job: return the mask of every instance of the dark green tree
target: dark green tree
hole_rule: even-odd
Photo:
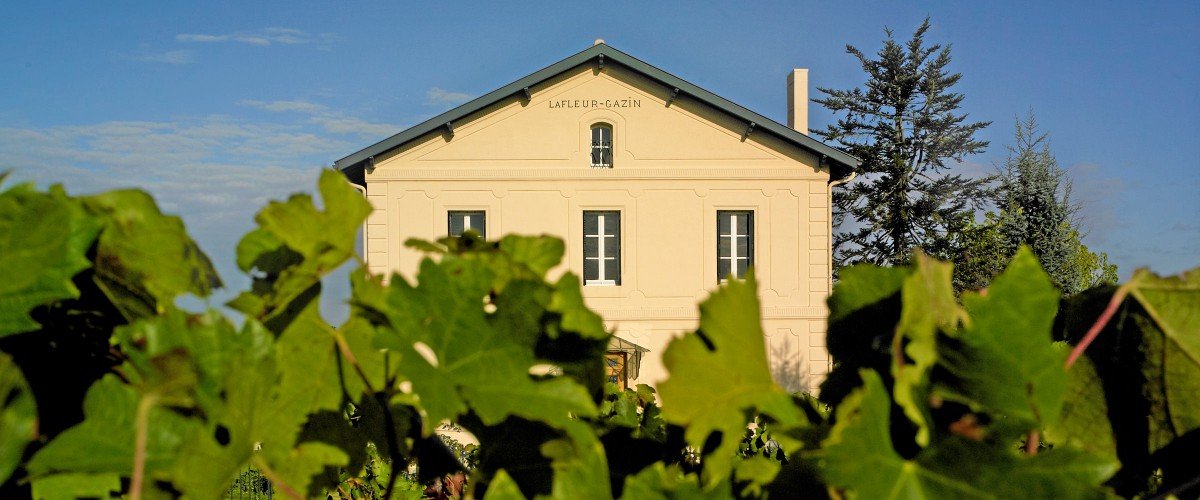
[[[951,61],[950,46],[926,45],[925,36],[931,25],[927,18],[907,42],[898,42],[890,29],[885,29],[887,39],[873,59],[854,46],[847,46],[847,52],[857,58],[868,78],[863,87],[846,90],[817,88],[825,97],[814,100],[840,116],[837,122],[813,133],[863,160],[860,180],[834,192],[834,224],[840,228],[834,239],[836,267],[862,262],[891,265],[906,263],[915,249],[949,259],[959,254],[959,233],[973,222],[974,213],[987,199],[988,179],[973,179],[951,171],[967,156],[982,152],[989,143],[975,138],[975,134],[991,122],[970,122],[960,108],[965,95],[951,91],[962,75],[946,70]]]
[[[1072,216],[1077,210],[1070,200],[1071,183],[1066,174],[1058,165],[1056,159],[1050,151],[1047,134],[1040,132],[1031,110],[1024,120],[1018,120],[1015,126],[1015,144],[1009,148],[1009,155],[1000,167],[996,204],[1000,214],[999,218],[1005,254],[1012,255],[1021,243],[1028,244],[1056,285],[1065,290],[1071,283],[1071,266],[1076,245],[1072,244],[1071,231],[1074,227]],[[1078,290],[1067,290],[1070,294]]]
[[[1070,296],[1097,285],[1117,283],[1116,266],[1108,263],[1107,254],[1091,252],[1081,241],[1083,231],[1076,215],[1080,207],[1071,198],[1071,181],[1066,171],[1060,167],[1050,149],[1047,134],[1040,131],[1034,116],[1031,111],[1024,120],[1018,120],[1015,126],[1014,145],[1009,147],[1008,157],[998,169],[999,186],[995,193],[995,204],[999,213],[989,213],[984,223],[976,225],[975,235],[987,236],[979,241],[966,241],[964,247],[975,251],[963,254],[962,260],[973,265],[960,265],[961,274],[956,281],[966,288],[981,288],[1003,269],[1004,265],[1022,244],[1029,246],[1056,286]]]
[[[1025,119],[1016,122],[1014,145],[1009,147],[1008,157],[1000,167],[1000,187],[996,192],[996,206],[1000,213],[997,226],[1000,230],[1004,255],[1013,255],[1021,245],[1029,245],[1056,286],[1068,295],[1073,295],[1099,284],[1116,283],[1116,266],[1108,264],[1108,255],[1092,253],[1080,240],[1082,231],[1078,217],[1079,206],[1070,197],[1070,178],[1050,150],[1048,135],[1039,129],[1031,111]],[[1002,264],[996,264],[996,272],[1000,272]]]

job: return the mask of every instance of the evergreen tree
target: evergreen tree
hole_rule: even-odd
[[[1071,267],[1078,245],[1072,242],[1071,233],[1073,229],[1072,216],[1075,210],[1070,201],[1070,182],[1050,151],[1046,134],[1040,132],[1031,111],[1025,120],[1017,122],[1015,128],[1015,145],[1009,148],[1009,155],[1000,169],[1000,185],[997,195],[996,205],[1000,212],[1000,226],[1004,239],[1004,254],[1013,255],[1020,244],[1028,244],[1056,285],[1070,293]]]
[[[840,116],[838,122],[815,134],[863,160],[860,170],[861,179],[834,193],[834,223],[840,228],[834,239],[836,267],[862,262],[889,265],[906,263],[915,248],[943,258],[955,258],[960,252],[961,233],[973,223],[975,210],[986,201],[988,179],[971,179],[949,171],[966,156],[984,151],[989,142],[975,139],[975,134],[991,122],[968,122],[966,114],[958,112],[965,96],[951,91],[962,75],[946,71],[951,60],[950,46],[925,45],[924,37],[930,26],[927,18],[907,42],[896,42],[891,30],[885,29],[887,40],[873,59],[851,45],[846,51],[857,58],[868,77],[864,87],[847,90],[817,88],[825,97],[814,100]]]
[[[963,250],[956,269],[955,284],[958,290],[984,288],[995,275],[999,274],[1020,245],[1028,245],[1056,285],[1066,294],[1071,295],[1095,286],[1117,282],[1117,267],[1109,263],[1106,253],[1092,253],[1082,242],[1080,224],[1075,216],[1079,207],[1070,200],[1071,184],[1066,171],[1059,167],[1050,149],[1047,134],[1039,131],[1034,115],[1031,111],[1025,120],[1017,122],[1015,128],[1015,144],[1009,148],[1009,155],[999,169],[999,186],[995,194],[995,203],[998,213],[988,213],[983,223],[970,225],[962,234],[960,246]]]

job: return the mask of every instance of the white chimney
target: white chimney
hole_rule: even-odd
[[[808,135],[808,69],[793,69],[787,78],[787,88],[788,126],[804,134]]]

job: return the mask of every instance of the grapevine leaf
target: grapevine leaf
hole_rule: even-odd
[[[586,338],[607,340],[610,335],[605,329],[601,316],[586,307],[584,302],[578,277],[571,273],[565,273],[555,285],[554,290],[547,309],[561,315],[561,329],[574,332]],[[556,337],[558,332],[550,332],[551,337]]]
[[[830,310],[829,321],[832,324],[842,320],[862,309],[880,302],[897,293],[901,288],[910,272],[906,267],[881,267],[864,264],[860,264],[839,271],[840,278],[828,301]]]
[[[114,375],[109,375],[94,384],[88,392],[84,402],[85,421],[65,431],[37,452],[26,465],[32,477],[55,472],[116,473],[127,477],[131,474],[134,454],[136,409],[142,396],[132,387],[123,383]],[[160,406],[155,406],[149,411],[145,467],[148,477],[161,477],[176,462],[180,448],[187,436],[198,429],[195,422]]]
[[[741,461],[736,464],[734,476],[735,484],[746,484],[740,493],[741,497],[763,497],[763,488],[771,483],[781,470],[781,463],[777,460],[759,455],[753,455]]]
[[[671,376],[659,385],[658,391],[663,401],[663,417],[669,423],[687,427],[685,437],[690,446],[708,452],[704,458],[705,486],[709,490],[729,475],[740,438],[754,413],[767,413],[782,427],[806,423],[804,415],[792,402],[789,394],[774,382],[766,357],[754,274],[749,272],[745,280],[731,280],[700,304],[700,328],[695,333],[673,340],[663,353],[663,361]],[[713,433],[718,433],[720,442],[713,450],[704,447]]]
[[[52,187],[49,193],[36,193],[31,184],[16,185],[0,194],[0,270],[5,278],[0,281],[0,336],[34,330],[40,325],[27,315],[32,308],[59,300],[79,297],[79,292],[72,282],[72,276],[91,266],[86,254],[101,226],[99,221],[89,216],[58,187]]]
[[[230,306],[268,324],[274,332],[282,331],[283,327],[274,327],[270,320],[289,310],[288,305],[299,299],[312,299],[313,289],[323,277],[354,256],[355,235],[372,208],[339,172],[331,170],[322,171],[318,187],[325,205],[324,210],[318,210],[311,196],[304,194],[293,195],[285,202],[272,201],[255,218],[260,228],[245,236],[238,244],[237,263],[244,272],[256,271],[253,289],[243,293],[230,302]]]
[[[558,238],[521,236],[517,235],[506,235],[500,240],[499,245],[506,255],[510,257],[514,262],[524,265],[536,276],[543,276],[552,268],[561,262],[565,250],[563,241]]]
[[[195,397],[200,408],[212,408],[218,405],[231,366],[245,358],[258,359],[268,355],[273,348],[268,337],[250,330],[239,332],[218,311],[210,310],[201,314],[193,314],[171,307],[161,315],[118,328],[115,337],[126,346],[125,354],[141,374],[152,371],[153,359],[176,352],[187,353],[196,373]]]
[[[550,459],[554,474],[550,498],[563,500],[591,498],[600,499],[612,499],[610,488],[605,450],[593,431],[587,424],[576,421],[565,427],[566,435],[561,438],[544,443],[541,448],[542,454]]]
[[[1026,429],[1039,427],[1058,420],[1067,381],[1063,368],[1064,354],[1051,343],[1051,330],[1058,308],[1059,294],[1029,248],[1022,246],[1004,272],[995,278],[986,294],[967,292],[963,297],[964,306],[970,314],[971,322],[960,335],[948,341],[942,348],[943,364],[953,375],[946,388],[950,397],[981,405],[983,410],[1016,419]]]
[[[696,476],[692,474],[685,475],[677,466],[665,466],[661,461],[645,468],[637,474],[627,478],[624,487],[623,498],[640,500],[705,499],[715,500],[726,499],[733,499],[731,489],[720,487],[702,490]]]
[[[82,198],[82,202],[88,210],[100,215],[105,224],[96,249],[96,280],[115,305],[130,319],[152,316],[172,303],[177,295],[188,293],[206,297],[213,288],[220,287],[221,282],[209,259],[187,234],[180,217],[164,215],[149,194],[136,190],[119,190]]]
[[[426,434],[430,425],[466,412],[469,405],[487,425],[495,425],[511,414],[562,426],[571,420],[569,415],[591,416],[596,413],[594,403],[583,388],[569,379],[559,378],[534,382],[528,372],[536,363],[529,333],[507,330],[508,322],[491,322],[485,312],[483,299],[492,292],[495,275],[488,263],[478,259],[448,258],[439,263],[426,259],[420,264],[419,286],[414,286],[396,274],[387,290],[370,290],[380,285],[374,280],[357,280],[355,293],[361,313],[384,320],[386,327],[376,334],[376,345],[398,355],[398,374],[411,382],[425,416]],[[513,341],[525,337],[525,342]]]
[[[1117,464],[1113,461],[1068,448],[1051,450],[1031,457],[1016,456],[1008,446],[997,446],[956,436],[941,440],[920,452],[914,460],[905,460],[893,448],[889,429],[890,405],[886,389],[876,372],[864,371],[861,375],[865,385],[844,400],[837,410],[837,422],[826,441],[823,468],[828,483],[835,488],[851,490],[858,498],[884,499],[899,498],[919,499],[954,498],[1074,498],[1103,497],[1099,485],[1116,470]]]
[[[900,315],[900,291],[911,270],[905,267],[887,268],[861,264],[840,271],[840,278],[828,300],[829,312],[827,347],[836,363],[821,385],[820,400],[834,407],[847,395],[861,384],[858,375],[860,369],[866,368],[889,374],[893,358],[891,350],[897,322]]]
[[[322,472],[326,467],[333,466],[341,467],[347,465],[349,458],[345,452],[337,447],[328,444],[316,442],[306,442],[289,451],[283,459],[274,461],[271,470],[274,476],[281,484],[287,486],[306,498],[316,498],[321,491],[312,491],[310,484],[312,478]]]
[[[0,352],[0,485],[5,482],[19,463],[26,446],[36,435],[37,414],[33,395],[19,369],[8,355]]]
[[[1154,321],[1163,338],[1161,368],[1163,388],[1171,426],[1176,434],[1182,434],[1200,427],[1200,349],[1200,269],[1194,269],[1175,277],[1162,278],[1144,269],[1139,269],[1126,286],[1131,287],[1130,295],[1137,300],[1146,312]]]
[[[1113,436],[1113,429],[1108,414],[1109,410],[1102,381],[1099,377],[1093,364],[1087,357],[1080,357],[1067,373],[1067,380],[1062,409],[1057,422],[1050,422],[1046,429],[1046,440],[1056,445],[1065,444],[1077,447],[1100,456],[1115,459],[1117,455],[1116,443]],[[1064,357],[1070,346],[1055,344]]]
[[[190,495],[203,498],[218,496],[242,468],[251,461],[275,473],[284,483],[279,488],[291,488],[303,496],[313,475],[322,471],[325,466],[344,464],[348,458],[345,454],[324,448],[296,447],[296,441],[308,414],[323,397],[324,388],[311,388],[307,392],[305,381],[285,378],[277,360],[288,356],[268,351],[264,353],[247,352],[239,356],[235,353],[225,371],[222,401],[217,406],[204,409],[211,422],[203,429],[193,434],[174,471],[175,484]],[[267,333],[252,321],[241,335],[265,337]]]
[[[48,500],[90,498],[115,498],[121,490],[120,475],[113,473],[90,474],[80,473],[66,473],[39,477],[32,480],[32,498],[40,500]]]
[[[525,497],[520,490],[517,484],[505,470],[499,469],[493,477],[483,498],[485,500],[524,500]]]
[[[915,255],[915,264],[911,273],[906,277],[901,289],[902,311],[893,342],[894,358],[892,373],[895,380],[894,395],[896,404],[902,408],[906,416],[918,427],[915,441],[922,446],[928,445],[930,437],[929,413],[928,406],[924,399],[927,393],[929,372],[938,359],[937,336],[939,331],[951,335],[955,333],[960,323],[966,319],[966,314],[958,304],[952,289],[953,264],[941,262],[922,253]],[[899,353],[898,347],[903,347],[903,355]],[[905,354],[912,362],[904,360]]]
[[[1130,295],[1137,299],[1154,320],[1159,324],[1162,331],[1194,364],[1200,364],[1200,267],[1184,273],[1176,277],[1161,278],[1145,269],[1139,269],[1127,286],[1131,286]]]

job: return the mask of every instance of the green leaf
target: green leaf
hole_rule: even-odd
[[[493,477],[484,496],[484,500],[524,500],[525,497],[520,490],[516,482],[501,468]]]
[[[900,356],[895,356],[892,366],[892,373],[895,380],[893,389],[895,401],[903,410],[905,414],[918,428],[915,440],[921,446],[928,445],[930,438],[929,410],[927,401],[929,372],[938,360],[937,333],[941,332],[952,335],[956,332],[960,323],[966,320],[966,314],[958,304],[951,283],[953,266],[918,252],[912,272],[906,277],[901,289],[902,311],[893,342],[893,351],[902,346],[904,354],[912,361],[901,362]]]
[[[201,408],[213,408],[218,406],[232,366],[244,359],[261,359],[271,354],[273,347],[269,338],[264,332],[250,328],[239,331],[218,311],[210,310],[200,314],[193,314],[171,307],[161,315],[118,328],[115,333],[115,338],[126,347],[124,351],[137,373],[146,374],[155,369],[155,359],[174,353],[185,353],[193,367],[196,386],[195,395]]]
[[[887,268],[863,264],[843,269],[828,301],[830,311],[826,339],[827,348],[835,364],[820,386],[820,400],[826,404],[836,406],[842,399],[861,384],[858,375],[860,369],[866,368],[889,374],[895,356],[892,352],[895,333],[901,310],[900,291],[911,270],[906,267]]]
[[[701,489],[697,476],[693,474],[685,474],[676,466],[665,466],[661,461],[645,468],[637,474],[626,479],[622,498],[634,500],[652,500],[661,499],[665,500],[704,499],[716,500],[733,498],[732,492],[728,487],[728,483],[707,490]]]
[[[1016,419],[1027,430],[1058,421],[1068,377],[1062,367],[1066,355],[1051,343],[1051,329],[1058,310],[1059,294],[1029,248],[1022,246],[1004,272],[995,278],[985,294],[969,292],[962,297],[972,321],[957,338],[950,340],[942,349],[943,365],[953,376],[944,388],[950,397],[974,404],[976,409]]]
[[[15,186],[0,194],[0,270],[5,278],[0,281],[0,337],[37,329],[40,325],[28,316],[29,311],[38,306],[60,300],[78,297],[79,291],[72,282],[72,277],[92,264],[86,254],[101,226],[99,221],[87,215],[76,202],[67,198],[61,188],[55,187],[48,193],[36,193],[31,185],[24,184]]]
[[[900,290],[911,271],[904,267],[880,267],[872,265],[860,264],[839,271],[839,280],[828,300],[829,310],[829,322],[833,324],[864,308],[882,301],[895,294]]]
[[[116,473],[129,478],[134,460],[135,426],[135,415],[141,395],[113,374],[103,378],[88,391],[84,404],[85,421],[65,431],[37,452],[26,465],[32,477],[57,472]],[[146,475],[150,478],[166,478],[165,473],[178,459],[181,445],[198,427],[195,422],[156,405],[149,412],[145,465]]]
[[[745,280],[731,280],[700,304],[700,328],[695,333],[673,340],[663,353],[663,362],[671,376],[659,385],[658,390],[663,402],[663,417],[667,422],[686,427],[685,438],[691,447],[709,452],[704,457],[704,485],[708,490],[729,476],[739,441],[754,413],[769,414],[781,427],[806,423],[804,415],[792,402],[789,394],[773,381],[766,356],[754,275],[749,272]],[[708,451],[705,446],[712,433],[720,433],[720,444]]]
[[[27,444],[36,437],[37,415],[34,397],[20,370],[8,355],[0,352],[0,484],[5,483],[20,461]]]
[[[290,319],[285,317],[279,327],[270,320],[283,313],[296,312],[301,308],[288,309],[294,300],[310,300],[316,296],[313,289],[323,277],[354,256],[354,238],[372,207],[337,171],[327,170],[322,172],[319,182],[319,190],[325,205],[324,210],[318,210],[310,195],[294,194],[285,202],[273,201],[254,218],[260,227],[239,241],[237,263],[245,271],[256,271],[253,289],[243,293],[230,302],[230,306],[264,322],[274,331],[280,332]]]
[[[1049,422],[1045,430],[1047,442],[1057,445],[1066,444],[1088,451],[1098,456],[1116,459],[1117,451],[1112,424],[1109,419],[1109,410],[1102,381],[1099,377],[1093,364],[1087,357],[1080,357],[1067,373],[1067,380],[1062,409],[1057,422]],[[1062,344],[1055,344],[1064,358],[1070,346]]]
[[[604,329],[603,320],[600,315],[589,309],[584,302],[578,277],[572,273],[564,273],[555,285],[547,310],[561,315],[561,326],[562,330],[574,332],[585,338],[608,340],[610,333]],[[557,337],[557,332],[550,332],[552,337]]]
[[[96,249],[96,281],[128,319],[152,316],[171,304],[178,295],[188,293],[203,297],[222,284],[208,257],[188,235],[180,218],[163,214],[149,194],[136,190],[120,190],[82,198],[83,205],[90,211],[101,216],[105,224]]]
[[[550,498],[563,500],[591,498],[598,499],[611,499],[607,462],[604,447],[588,424],[576,421],[565,427],[566,435],[562,438],[544,443],[541,448],[542,454],[550,459],[554,474]]]
[[[1159,324],[1164,334],[1194,363],[1200,364],[1200,294],[1200,267],[1186,272],[1179,276],[1162,278],[1144,269],[1139,269],[1127,285],[1131,287],[1130,295],[1137,299],[1154,320]]]
[[[1114,461],[1070,449],[1052,450],[1030,457],[1017,456],[1007,443],[995,444],[974,441],[956,436],[940,440],[922,451],[912,460],[903,459],[893,448],[890,433],[890,403],[885,388],[877,373],[865,371],[861,374],[864,386],[844,400],[837,410],[837,421],[825,443],[823,468],[826,479],[832,487],[849,490],[858,498],[882,499],[901,498],[915,499],[964,498],[1083,498],[1104,496],[1098,486],[1118,468]]]
[[[763,488],[770,484],[777,476],[781,468],[781,463],[777,460],[759,455],[755,455],[738,462],[735,467],[734,478],[735,483],[746,485],[739,495],[745,497],[763,497]]]
[[[537,276],[543,276],[552,268],[558,265],[562,260],[565,249],[564,242],[560,238],[546,237],[534,237],[514,235],[506,235],[499,242],[500,247],[514,262],[524,265]]]
[[[1200,428],[1200,267],[1186,272],[1176,277],[1162,278],[1144,269],[1139,269],[1125,286],[1130,288],[1130,295],[1139,302],[1146,312],[1154,321],[1164,340],[1161,362],[1162,383],[1165,394],[1171,426],[1176,434],[1181,435],[1193,429]]]
[[[488,425],[495,425],[511,414],[544,421],[559,428],[571,420],[569,415],[593,416],[597,410],[584,388],[568,379],[560,378],[536,382],[530,378],[529,369],[539,363],[533,354],[533,336],[528,332],[510,331],[504,327],[513,323],[489,321],[482,299],[492,293],[495,273],[484,260],[446,257],[440,264],[425,258],[420,267],[419,286],[414,287],[397,274],[387,290],[373,290],[378,281],[357,281],[355,292],[361,313],[386,321],[375,337],[376,345],[399,355],[397,374],[411,382],[428,426],[466,412],[469,406]],[[513,339],[528,339],[519,343]]]
[[[93,474],[71,473],[69,474],[57,474],[35,478],[32,482],[32,498],[39,500],[70,500],[82,498],[97,498],[102,499],[119,497],[121,489],[120,475],[112,473]]]

